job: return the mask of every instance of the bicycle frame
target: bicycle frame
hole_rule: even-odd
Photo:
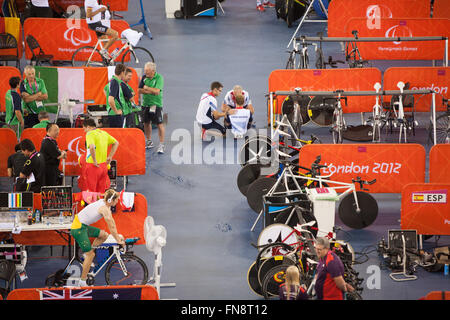
[[[133,50],[132,46],[126,38],[121,38],[117,40],[124,42],[122,46],[117,53],[114,54],[111,58],[110,63],[115,62],[115,59],[121,55],[121,53],[128,49],[132,51]],[[107,39],[98,39],[93,51],[92,52],[87,61],[87,65],[90,62],[95,51],[98,50],[100,51],[104,48],[102,44],[102,42],[107,42],[110,40],[106,38]],[[100,47],[100,50],[98,48]]]
[[[379,103],[379,97],[377,94],[376,98],[376,102],[373,108],[373,129],[372,142],[380,142],[381,136],[380,138],[381,133],[380,131],[381,123],[381,119],[382,109]],[[377,93],[378,93],[381,88],[381,84],[377,82],[374,86],[375,89]]]

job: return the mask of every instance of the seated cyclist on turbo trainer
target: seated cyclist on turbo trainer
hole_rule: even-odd
[[[118,39],[119,35],[117,31],[110,28],[110,18],[111,16],[106,6],[100,5],[101,1],[93,0],[85,0],[84,3],[86,14],[86,21],[88,25],[89,29],[95,31],[98,38],[101,39],[105,39],[109,37],[109,41],[103,47],[100,51],[100,53],[104,58],[108,60],[112,57],[109,56],[108,50],[114,42]]]
[[[104,193],[104,198],[90,204],[80,211],[74,218],[71,228],[71,234],[77,242],[81,249],[85,255],[81,277],[79,283],[80,287],[87,285],[86,280],[93,260],[95,256],[95,248],[101,245],[109,236],[107,232],[98,228],[91,226],[102,218],[104,218],[112,235],[119,245],[123,246],[125,245],[124,238],[118,234],[115,222],[111,212],[111,207],[116,206],[119,200],[119,194],[110,188]],[[95,239],[91,245],[89,237],[94,237]]]

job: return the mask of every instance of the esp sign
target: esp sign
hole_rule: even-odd
[[[447,190],[438,190],[434,191],[430,191],[414,192],[412,194],[412,202],[415,203],[443,203],[443,204],[447,203]]]

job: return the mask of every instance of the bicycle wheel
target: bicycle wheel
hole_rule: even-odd
[[[337,100],[333,100],[328,97],[316,96],[309,102],[308,107],[308,115],[313,123],[317,124],[317,125],[322,127],[326,127],[330,126],[333,122],[334,106]]]
[[[99,50],[91,46],[85,46],[76,50],[72,56],[72,67],[104,67],[108,65],[104,58],[100,54]]]
[[[247,201],[251,209],[255,211],[258,215],[263,209],[264,205],[263,204],[263,196],[267,194],[272,187],[273,187],[278,180],[272,177],[260,177],[252,183],[249,187],[247,191]],[[279,184],[275,192],[282,192],[286,190],[283,184]]]
[[[247,276],[248,284],[251,290],[256,294],[260,296],[263,296],[262,289],[260,284],[258,280],[258,271],[256,267],[256,260],[250,267],[248,271]]]
[[[143,71],[144,65],[148,62],[154,62],[154,59],[151,53],[147,49],[140,47],[134,47],[134,48],[127,50],[124,54],[122,58],[122,64],[124,64],[135,69],[142,69]]]
[[[293,120],[294,110],[294,102],[298,101],[297,102],[300,107],[300,111],[301,121],[300,121],[297,118],[297,122],[300,122],[304,125],[308,123],[310,120],[310,118],[308,114],[308,106],[311,100],[312,99],[308,96],[301,96],[291,95],[287,97],[286,97],[282,104],[282,114],[286,114],[288,117],[289,122],[292,124]],[[298,137],[300,137],[299,134]]]
[[[356,206],[355,199],[353,193],[346,195],[342,200],[339,205],[338,212],[340,218],[343,223],[347,226],[354,229],[362,229],[369,226],[376,220],[378,213],[378,208],[377,201],[369,194],[365,192],[360,191],[356,191],[360,212],[356,212]]]
[[[288,256],[274,256],[265,260],[261,263],[259,268],[258,271],[258,280],[261,286],[262,287],[264,280],[264,279],[267,274],[273,267],[283,265],[287,267],[291,265],[295,265],[296,261],[295,261],[294,257]]]
[[[295,53],[294,51],[290,53],[285,69],[294,69],[295,67]]]
[[[261,170],[261,165],[259,164],[248,164],[243,167],[242,168],[239,173],[237,179],[237,184],[240,192],[241,192],[245,197],[247,192],[248,188],[255,180],[259,178]]]
[[[296,246],[299,240],[293,228],[288,225],[280,223],[274,223],[264,228],[259,235],[257,243],[258,247],[266,245],[277,242],[282,242],[292,246]],[[268,258],[277,255],[284,255],[289,252],[282,246],[276,247],[275,246],[267,249],[266,250],[260,249],[260,257]]]
[[[321,48],[317,48],[316,55],[316,60],[315,65],[317,69],[324,69],[325,67],[323,53]]]
[[[263,280],[262,288],[262,292],[266,300],[275,297],[279,296],[279,290],[280,286],[285,282],[286,270],[289,266],[287,265],[279,265],[270,269],[266,274]]]
[[[121,255],[121,258],[125,267],[128,273],[125,275],[116,257],[111,260],[106,267],[105,272],[105,280],[108,285],[145,285],[148,281],[148,270],[146,265],[144,261],[138,257],[133,254],[126,254]]]
[[[266,136],[262,135],[258,135],[249,139],[245,142],[241,148],[239,156],[239,163],[243,166],[249,163],[256,164],[266,165],[270,165],[271,161],[272,153],[271,149],[272,147],[270,138]]]
[[[436,143],[450,143],[450,116],[446,114],[442,114],[436,118]],[[433,130],[432,122],[430,126],[431,129],[429,133],[430,137],[430,139],[432,142],[434,141],[433,136]]]

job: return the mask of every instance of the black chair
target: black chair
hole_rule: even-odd
[[[5,281],[5,285],[4,287],[0,287],[0,295],[4,298],[2,299],[6,299],[8,295],[12,290],[12,285],[15,279],[16,273],[16,266],[14,262],[9,260],[2,260],[4,261],[0,261],[0,280],[1,280]]]
[[[20,65],[19,50],[16,38],[12,35],[8,33],[0,33],[0,61],[6,61],[6,66],[9,60],[10,61],[16,61],[16,66],[19,70],[20,69]],[[16,51],[16,55],[6,54],[2,54],[2,50],[12,50],[10,49],[15,49]]]
[[[39,65],[43,62],[47,62],[48,64],[53,65],[53,55],[48,55],[43,51],[38,42],[32,35],[27,35],[26,38],[26,42],[32,54],[31,63],[33,65]]]

